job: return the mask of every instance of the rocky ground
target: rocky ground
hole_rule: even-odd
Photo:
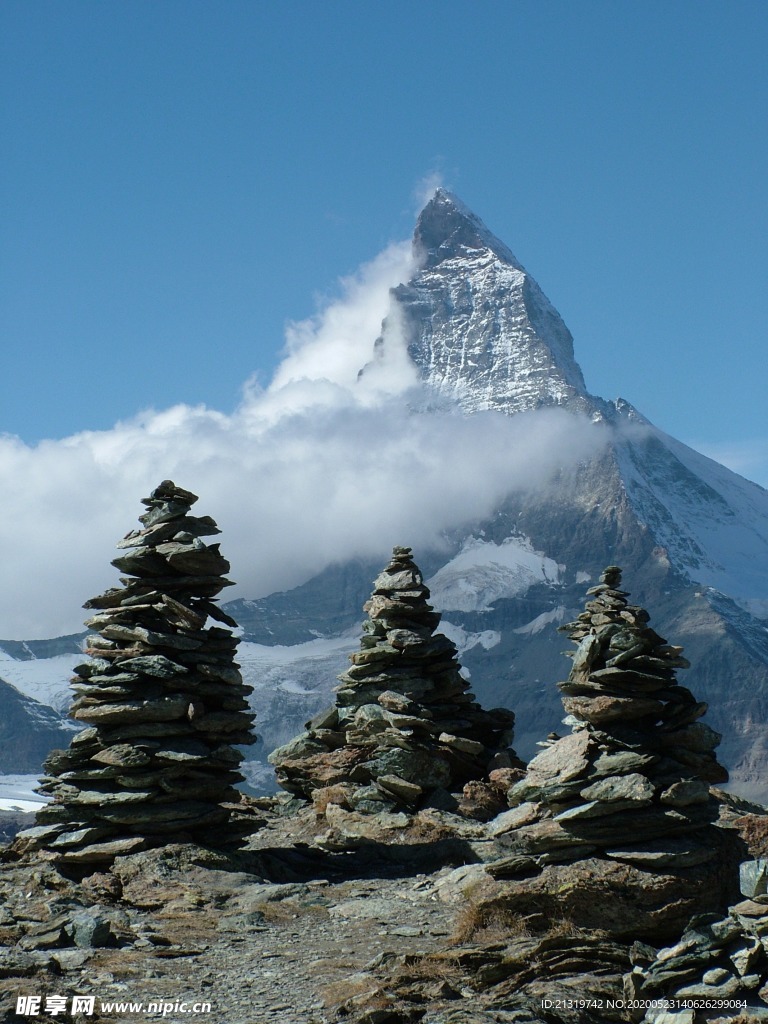
[[[587,880],[559,866],[563,913],[535,899],[526,908],[509,893],[528,886],[525,865],[511,863],[486,824],[431,809],[415,815],[361,816],[331,805],[324,812],[283,799],[251,809],[264,820],[243,853],[227,856],[185,843],[119,858],[111,869],[68,880],[38,853],[25,858],[13,846],[6,851],[0,874],[0,1020],[78,1021],[205,1020],[231,1024],[328,1024],[345,1021],[361,1024],[462,1024],[629,1021],[626,977],[654,961],[656,946],[596,929],[580,930],[569,911],[590,901],[599,907],[601,887],[613,883],[595,867]],[[766,820],[724,805],[723,816],[748,839],[753,856],[765,855]],[[761,997],[749,1008],[695,1020],[768,1020]],[[71,1012],[74,995],[95,997],[93,1013]],[[40,997],[39,1013],[16,1014],[18,998]],[[759,939],[743,945],[746,965],[761,953]],[[66,1012],[56,1012],[55,996],[65,997]],[[670,1021],[690,1024],[695,1018],[676,1015]]]
[[[331,842],[311,810],[289,818],[268,811],[246,854],[228,857],[183,844],[119,859],[110,872],[97,872],[78,882],[66,879],[41,859],[5,862],[0,879],[0,975],[5,993],[0,1000],[0,1020],[20,1020],[15,1011],[18,996],[42,996],[40,1020],[189,1020],[192,1014],[100,1009],[102,1002],[209,1002],[212,1010],[201,1018],[235,1024],[336,1021],[347,1004],[351,1013],[377,988],[377,971],[444,948],[456,932],[463,910],[450,883],[456,866],[472,855],[466,843],[430,817],[410,827],[379,830],[379,839],[359,842],[340,836]],[[97,996],[93,1015],[46,1015],[44,1008],[48,995],[74,995]],[[453,999],[469,998],[451,989]]]

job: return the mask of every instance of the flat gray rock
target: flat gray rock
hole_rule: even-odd
[[[581,795],[585,800],[602,802],[610,804],[621,803],[634,803],[640,806],[649,804],[654,796],[654,786],[645,776],[638,773],[631,773],[626,775],[608,776],[588,786],[581,790]]]
[[[676,867],[685,868],[707,863],[715,858],[716,850],[685,840],[669,840],[664,841],[605,849],[605,855],[610,858],[650,868]]]
[[[528,766],[528,777],[533,785],[544,783],[555,778],[561,783],[574,779],[586,772],[589,764],[589,752],[595,748],[588,731],[584,729],[572,733],[558,740],[533,758]]]

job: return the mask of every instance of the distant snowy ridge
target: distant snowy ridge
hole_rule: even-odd
[[[768,491],[736,474],[651,426],[645,437],[617,445],[617,456],[628,495],[640,521],[653,530],[655,537],[666,550],[672,563],[693,581],[727,595],[745,610],[759,618],[768,619],[765,567],[768,563]]]
[[[489,650],[499,644],[501,640],[501,634],[496,630],[485,630],[478,632],[466,631],[461,625],[456,625],[443,617],[437,631],[448,637],[456,646],[459,658],[479,645],[483,650]]]
[[[535,635],[552,626],[566,621],[567,614],[567,610],[565,606],[561,604],[550,611],[542,613],[523,626],[513,629],[512,632],[518,635]]]
[[[329,658],[335,658],[345,655],[355,649],[359,631],[349,631],[341,635],[328,638],[322,637],[299,644],[289,645],[264,645],[242,640],[237,649],[237,659],[241,666],[242,673],[249,684],[259,689],[267,685],[270,670],[295,663],[303,663],[310,666],[325,662]],[[281,674],[280,682],[275,684],[284,688],[286,681]]]
[[[82,661],[82,655],[68,654],[47,658],[36,658],[32,660],[18,661],[0,649],[0,677],[26,696],[63,714],[67,713],[73,697],[69,682],[74,666]],[[72,729],[78,728],[73,724]]]

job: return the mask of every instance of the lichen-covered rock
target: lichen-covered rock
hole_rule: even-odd
[[[315,790],[348,782],[354,786],[348,799],[357,811],[376,813],[420,806],[436,791],[459,789],[470,780],[483,778],[489,771],[521,764],[509,747],[515,715],[503,708],[487,712],[476,703],[461,672],[455,646],[446,636],[435,632],[441,617],[428,603],[429,592],[408,548],[396,547],[389,565],[375,580],[373,594],[364,607],[367,614],[359,651],[350,656],[351,667],[339,677],[336,705],[309,722],[305,733],[269,755],[281,787],[308,798]]]
[[[708,865],[652,864],[629,864],[586,852],[568,863],[540,864],[538,873],[525,872],[527,877],[502,881],[477,896],[475,909],[477,917],[509,921],[524,920],[530,932],[544,933],[554,920],[567,921],[588,932],[594,930],[613,939],[632,943],[636,938],[657,945],[677,939],[694,915],[713,914],[717,919],[733,897],[733,888],[725,876],[713,877]],[[494,875],[491,864],[484,867]]]

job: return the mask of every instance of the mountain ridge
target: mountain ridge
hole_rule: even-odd
[[[463,410],[473,412],[485,409],[516,412],[551,404],[564,405],[589,413],[604,412],[604,402],[588,395],[581,371],[574,359],[573,338],[553,305],[508,247],[497,239],[463,203],[446,190],[438,190],[422,211],[417,223],[413,243],[417,269],[410,281],[394,288],[391,293],[399,311],[397,330],[404,332],[407,350],[424,383],[436,393],[455,399]],[[451,310],[451,335],[432,329],[439,318],[435,314],[440,307]],[[384,321],[381,344],[386,350],[388,321]]]

